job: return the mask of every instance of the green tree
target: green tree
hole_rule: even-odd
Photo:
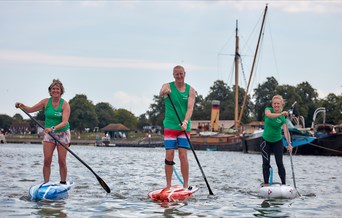
[[[148,119],[147,118],[146,113],[142,114],[138,117],[137,129],[138,128],[140,130],[142,130],[143,126],[151,125],[150,124],[150,123]]]
[[[204,107],[204,108],[206,112],[209,108],[210,113],[208,118],[210,119],[211,109],[213,100],[217,100],[220,101],[220,120],[234,119],[234,97],[233,93],[230,89],[230,87],[221,80],[218,80],[214,82],[214,84],[210,88],[208,96],[205,98]]]
[[[17,113],[13,116],[13,120],[16,122],[22,122],[24,120],[21,114]]]
[[[336,125],[338,124],[338,122],[342,120],[342,95],[338,96],[332,93],[330,93],[327,97],[319,101],[318,105],[321,107],[325,107],[326,111],[326,123],[328,123]]]
[[[301,97],[297,92],[296,88],[294,86],[286,85],[281,85],[276,88],[276,93],[282,96],[285,102],[286,103],[282,106],[284,107],[283,110],[289,110],[293,104],[293,103],[297,101],[302,102]]]
[[[137,128],[138,119],[135,117],[133,113],[125,109],[117,109],[119,110],[115,110],[115,121],[116,123],[120,123],[124,125],[130,129],[132,130]]]
[[[76,129],[79,131],[84,131],[85,128],[88,128],[93,129],[93,128],[98,126],[98,119],[95,111],[95,107],[92,102],[88,100],[86,95],[80,94],[79,94],[69,101],[71,112],[69,122],[71,126],[72,129]]]
[[[109,124],[114,122],[115,120],[115,114],[114,109],[109,103],[101,102],[95,105],[95,110],[99,123],[99,128],[102,128]]]
[[[9,116],[4,114],[0,114],[0,128],[5,129],[3,130],[8,131],[10,127],[14,121],[14,119],[13,118]]]
[[[316,90],[307,82],[302,82],[296,86],[296,94],[300,95],[300,100],[297,100],[297,104],[294,111],[297,116],[300,115],[304,117],[305,119],[305,126],[310,126],[312,122],[313,114],[317,107],[316,105],[318,100],[318,94]]]
[[[241,123],[245,124],[250,122],[254,118],[253,114],[254,110],[254,105],[252,101],[249,99],[251,99],[249,94],[248,96],[247,94],[245,106],[242,113]],[[228,105],[229,109],[231,112],[228,117],[230,117],[228,119],[234,120],[235,106],[235,85],[233,86],[232,97],[231,95],[232,101],[231,99]],[[238,89],[238,106],[239,104],[238,110],[239,110],[238,114],[238,118],[239,118],[242,108],[243,100],[246,93],[244,89],[240,87]]]
[[[258,85],[258,87],[254,90],[254,94],[253,96],[255,100],[255,113],[257,121],[263,121],[264,111],[265,107],[270,105],[272,98],[277,92],[276,87],[277,89],[278,84],[277,80],[273,77],[267,77],[266,82],[263,83]]]
[[[44,109],[39,111],[38,111],[37,115],[37,119],[42,121],[46,120],[45,119]]]
[[[194,108],[192,116],[192,120],[202,120],[206,119],[206,120],[210,119],[211,107],[211,102],[206,103],[206,102],[202,95],[197,95],[197,93],[196,92],[195,103]]]
[[[154,101],[150,106],[148,111],[146,113],[150,122],[152,125],[156,125],[163,126],[163,121],[165,114],[164,97],[158,95],[154,95],[153,97],[153,101]]]

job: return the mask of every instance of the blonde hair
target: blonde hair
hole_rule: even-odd
[[[185,71],[184,67],[180,65],[176,65],[173,69],[173,73],[175,73],[175,70],[178,69],[182,69],[184,73],[184,76],[186,72]]]
[[[64,87],[62,83],[59,79],[53,79],[52,83],[51,84],[48,89],[49,93],[50,94],[52,87],[56,85],[60,87],[61,91],[61,95],[63,95],[65,91]]]
[[[276,95],[272,97],[272,101],[271,101],[273,104],[274,99],[279,99],[281,102],[283,106],[285,103],[285,101],[281,95]]]

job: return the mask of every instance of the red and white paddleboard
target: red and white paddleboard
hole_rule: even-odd
[[[183,186],[178,184],[178,185],[171,186],[171,187],[169,190],[161,189],[150,192],[148,195],[152,200],[157,201],[170,201],[168,202],[177,201],[181,201],[185,200],[193,195],[194,192],[198,191],[199,188],[195,186],[190,190],[186,189],[183,188]]]

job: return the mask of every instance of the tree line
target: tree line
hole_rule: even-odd
[[[247,124],[252,121],[262,121],[265,107],[270,105],[271,100],[274,95],[278,94],[282,95],[286,102],[284,110],[288,110],[295,101],[297,102],[294,112],[295,115],[304,117],[305,121],[305,126],[310,126],[312,121],[314,111],[319,107],[326,107],[326,123],[337,124],[342,121],[342,92],[339,96],[331,93],[323,99],[319,99],[317,91],[307,82],[303,82],[295,86],[287,85],[279,85],[278,81],[273,77],[268,77],[264,83],[260,84],[254,89],[253,96],[247,95],[247,99],[241,122]],[[69,121],[72,129],[78,131],[83,131],[88,127],[91,131],[96,127],[102,128],[111,123],[121,123],[133,130],[141,130],[143,126],[149,125],[156,126],[161,126],[164,118],[164,110],[163,97],[156,95],[153,96],[153,101],[146,112],[136,117],[131,111],[121,108],[117,109],[109,103],[101,102],[94,105],[92,101],[88,99],[86,95],[82,94],[78,94],[69,101],[71,112]],[[220,120],[234,120],[235,96],[235,85],[231,87],[221,80],[217,80],[210,88],[208,95],[204,97],[198,94],[196,96],[196,101],[192,118],[194,120],[210,120],[211,113],[212,101],[216,100],[220,101]],[[13,123],[24,122],[28,122],[34,127],[34,122],[28,120],[24,120],[20,114],[16,114],[12,117],[5,115],[0,115],[0,127],[7,131]],[[238,87],[238,102],[241,107],[245,93],[244,88]],[[44,111],[40,111],[35,115],[38,120],[44,120]]]

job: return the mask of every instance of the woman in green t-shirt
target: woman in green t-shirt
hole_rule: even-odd
[[[278,173],[280,177],[282,184],[286,184],[286,172],[283,163],[283,151],[282,132],[282,128],[284,131],[285,137],[289,145],[287,148],[290,153],[292,152],[292,148],[290,135],[287,128],[286,121],[286,116],[288,116],[288,111],[283,111],[283,107],[284,101],[281,95],[275,95],[272,99],[272,107],[266,107],[265,111],[264,126],[264,131],[262,136],[264,141],[261,145],[261,150],[263,162],[263,176],[264,182],[263,186],[269,185],[270,167],[270,156],[272,151],[275,156],[276,163],[278,168]]]

